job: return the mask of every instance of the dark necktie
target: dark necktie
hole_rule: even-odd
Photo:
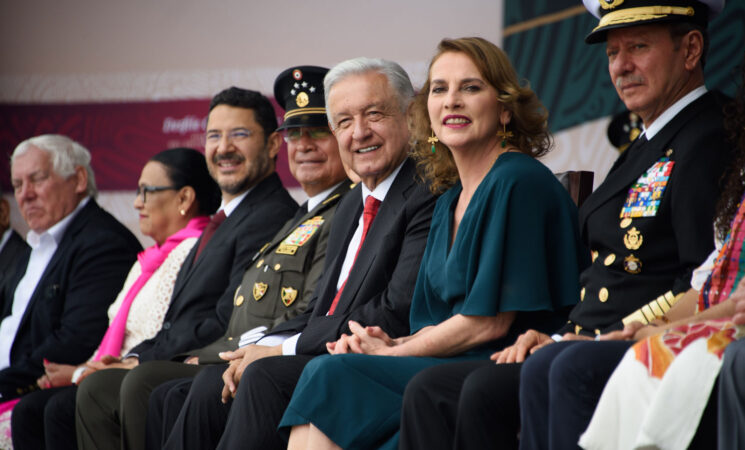
[[[194,257],[194,261],[196,261],[200,255],[206,245],[210,240],[217,229],[224,221],[226,217],[224,210],[220,210],[218,213],[213,216],[208,224],[203,231],[201,239],[197,250]]]
[[[379,209],[381,202],[371,195],[366,198],[363,214],[363,229],[359,245],[355,254],[352,266],[349,273],[350,275],[354,268],[354,264],[365,239],[369,229]],[[327,315],[333,315],[347,280],[345,280],[335,296],[330,307]],[[347,277],[348,280],[349,275]]]

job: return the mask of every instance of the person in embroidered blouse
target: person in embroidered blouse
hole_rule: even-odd
[[[138,213],[141,232],[154,240],[155,244],[140,253],[115,301],[108,309],[110,325],[97,350],[86,364],[75,366],[45,361],[45,374],[39,378],[37,383],[40,390],[23,397],[18,405],[8,405],[0,422],[0,447],[9,448],[8,424],[12,422],[14,448],[46,448],[68,442],[75,446],[74,409],[77,384],[86,376],[99,369],[107,359],[118,359],[141,341],[151,338],[159,331],[166,313],[180,267],[220,203],[220,190],[208,172],[204,156],[196,150],[188,148],[174,148],[157,153],[144,166],[138,183],[134,206]],[[64,417],[69,420],[69,432],[67,436],[44,436],[45,409],[65,409]],[[8,421],[9,408],[13,409],[12,420]]]

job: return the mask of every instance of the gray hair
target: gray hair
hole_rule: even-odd
[[[97,197],[98,192],[93,171],[90,165],[91,159],[90,152],[80,144],[65,136],[56,134],[47,134],[30,138],[20,143],[14,150],[11,157],[11,168],[17,157],[26,153],[32,146],[46,152],[50,157],[52,164],[52,168],[60,177],[67,178],[75,174],[76,167],[80,166],[86,169],[88,177],[86,193],[92,198]]]
[[[396,94],[401,112],[405,113],[414,97],[415,92],[407,72],[398,64],[392,61],[376,58],[359,57],[344,61],[334,66],[326,75],[324,79],[324,87],[325,103],[327,106],[327,116],[332,127],[334,126],[328,106],[329,95],[331,90],[334,85],[343,79],[351,75],[358,75],[370,72],[376,72],[385,76]]]

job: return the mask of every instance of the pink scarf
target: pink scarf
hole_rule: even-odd
[[[161,247],[157,244],[144,250],[137,255],[141,268],[141,273],[137,279],[128,291],[115,317],[111,323],[104,336],[94,360],[98,361],[102,356],[109,355],[119,358],[124,338],[128,314],[133,301],[141,289],[165,260],[172,250],[181,243],[185,238],[198,237],[209,222],[209,218],[204,216],[192,218],[186,226],[166,239]]]

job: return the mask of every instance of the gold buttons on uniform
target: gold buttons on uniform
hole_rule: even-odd
[[[673,149],[671,148],[670,148],[665,152],[665,156],[670,157],[673,153]]]
[[[281,268],[281,264],[278,263],[274,265],[274,269],[275,271],[279,271]]]
[[[583,301],[585,296],[586,289],[584,286],[581,290],[580,295],[580,300]]]
[[[607,288],[603,287],[604,288],[601,288],[598,295],[599,299],[601,302],[605,302],[608,300],[609,296],[609,292]]]
[[[244,301],[244,297],[241,295],[239,295],[235,300],[235,306],[240,306],[242,305]]]
[[[232,335],[231,337],[228,337],[228,341],[232,341],[233,339]]]
[[[605,259],[604,262],[605,267],[606,266],[610,266],[614,262],[616,258],[615,254],[610,253]]]
[[[256,265],[256,268],[260,268],[264,263],[264,259],[261,259],[261,261],[260,259]]]
[[[593,251],[595,250],[591,251],[592,262],[594,263],[597,258],[599,254],[598,251]]]
[[[632,222],[632,219],[627,217],[627,218],[622,219],[620,223],[620,227],[624,229],[628,227]]]

